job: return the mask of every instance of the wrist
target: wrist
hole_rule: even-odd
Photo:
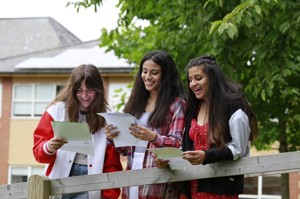
[[[56,151],[51,150],[49,147],[49,141],[47,142],[43,145],[44,150],[46,154],[51,155],[55,154]]]
[[[155,142],[156,141],[158,136],[157,137],[157,133],[155,133],[154,137],[155,138],[149,141],[151,142]]]

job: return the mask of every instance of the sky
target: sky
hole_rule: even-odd
[[[13,18],[36,17],[52,17],[81,40],[84,41],[89,41],[97,39],[101,36],[101,29],[104,28],[111,30],[117,26],[118,10],[115,5],[117,4],[118,0],[104,0],[102,5],[95,14],[93,7],[88,8],[86,9],[82,7],[78,13],[76,9],[72,6],[66,7],[67,2],[72,0],[0,0],[0,18]]]

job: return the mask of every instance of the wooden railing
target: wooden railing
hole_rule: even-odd
[[[20,183],[4,185],[0,185],[0,199],[21,199],[25,198],[32,199],[48,199],[50,196],[79,192],[115,188],[130,186],[150,184],[169,182],[174,182],[194,179],[198,179],[218,177],[244,174],[246,176],[258,176],[268,174],[276,174],[296,172],[300,172],[300,152],[296,152],[282,153],[274,155],[259,156],[243,158],[237,161],[231,161],[206,165],[191,166],[181,170],[176,170],[152,168],[136,170],[107,173],[92,175],[80,176],[65,178],[50,180],[44,177],[37,175],[30,176],[28,183]]]

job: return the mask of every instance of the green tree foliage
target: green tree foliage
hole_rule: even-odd
[[[226,74],[242,84],[247,97],[252,104],[257,114],[259,122],[259,137],[254,144],[257,149],[266,149],[271,147],[274,142],[279,142],[279,152],[284,152],[298,150],[300,145],[300,27],[300,0],[200,0],[158,0],[154,1],[136,0],[119,0],[118,6],[120,10],[117,28],[111,31],[103,29],[100,41],[100,46],[106,46],[109,50],[113,50],[116,55],[137,64],[146,51],[157,49],[162,49],[171,53],[174,57],[185,84],[187,84],[184,69],[189,59],[197,56],[207,54],[215,56]],[[96,0],[92,3],[96,8],[103,0]],[[90,5],[90,1],[84,0],[82,4]],[[148,25],[142,25],[141,21]]]
[[[141,0],[120,0],[118,5],[120,9],[118,27],[110,32],[103,28],[100,40],[100,45],[114,51],[117,56],[127,59],[129,62],[138,64],[141,58],[147,51],[155,49],[162,49],[171,53],[174,57],[184,80],[185,76],[184,68],[188,60],[196,56],[207,54],[215,56],[226,74],[243,85],[247,96],[254,107],[259,119],[260,135],[254,145],[259,149],[265,149],[278,140],[280,144],[280,152],[297,150],[300,144],[300,42],[300,1],[288,0],[216,0],[196,1],[178,0],[174,1],[164,0],[149,1]],[[102,0],[96,0],[90,1],[71,2],[78,10],[80,6],[86,7],[95,6],[95,9],[102,4]]]

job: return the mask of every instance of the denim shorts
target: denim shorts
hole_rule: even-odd
[[[78,176],[87,175],[87,165],[84,165],[73,163],[70,173],[69,177],[74,176]],[[88,199],[88,192],[82,192],[80,193],[76,193],[64,194],[62,197],[62,199]]]

